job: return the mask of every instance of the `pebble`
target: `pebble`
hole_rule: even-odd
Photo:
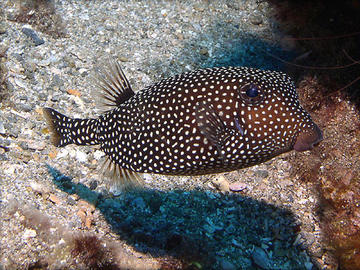
[[[223,259],[222,261],[221,259],[220,265],[220,269],[223,270],[236,270],[237,268],[234,264],[225,259]]]
[[[6,132],[4,125],[2,121],[0,121],[0,134],[5,134]]]
[[[49,198],[48,199],[55,204],[59,204],[60,203],[60,199],[55,195],[54,194],[50,194]]]
[[[92,181],[91,181],[89,186],[91,190],[95,190],[97,188],[98,184],[99,183],[95,180],[94,180]]]
[[[31,229],[25,229],[24,233],[23,234],[23,238],[27,239],[36,237],[37,234],[35,230]]]
[[[259,247],[255,247],[253,252],[252,254],[252,258],[255,264],[263,269],[269,269],[270,264],[271,266],[271,261],[268,256],[266,252],[261,248]]]
[[[105,155],[104,152],[100,151],[101,150],[96,150],[93,154],[93,155],[96,160],[101,160],[99,159]]]
[[[259,25],[262,24],[263,20],[260,14],[256,13],[253,13],[250,17],[250,22],[255,25]]]
[[[29,28],[24,27],[23,29],[22,27],[22,31],[25,35],[33,40],[35,46],[38,46],[45,43],[45,41],[39,37],[35,31]]]
[[[0,23],[0,35],[3,34],[5,34],[7,31],[7,29],[4,23]]]
[[[76,152],[76,159],[80,162],[87,162],[87,158],[88,158],[86,153],[83,152],[79,150]]]
[[[88,228],[91,228],[91,226],[93,222],[93,214],[91,214],[95,211],[95,207],[91,204],[83,200],[80,200],[78,204],[79,209],[77,213],[81,220],[83,225],[84,225]]]
[[[43,185],[36,182],[31,182],[30,185],[31,189],[36,193],[41,194],[49,193],[50,192],[49,189],[48,189]]]
[[[238,181],[234,183],[232,183],[229,185],[229,189],[234,192],[238,192],[243,190],[247,188],[247,187],[246,183],[245,183]]]
[[[134,199],[131,203],[132,206],[140,209],[144,209],[146,208],[146,204],[143,198],[142,197],[138,197]]]
[[[45,149],[46,145],[47,144],[43,141],[38,142],[34,141],[30,141],[32,142],[28,142],[28,147],[29,149],[41,151]]]
[[[313,264],[310,262],[305,262],[305,268],[308,270],[312,270],[313,268]]]
[[[262,178],[267,178],[269,176],[269,172],[266,170],[258,170],[254,172],[255,176]]]
[[[72,206],[76,204],[76,202],[70,195],[67,199],[67,204],[71,205]]]
[[[219,191],[228,192],[230,190],[229,187],[229,183],[228,181],[224,176],[220,175],[220,176],[212,181],[212,183]]]
[[[20,146],[22,150],[28,150],[29,149],[28,144],[27,142],[23,141],[19,143],[19,147]]]

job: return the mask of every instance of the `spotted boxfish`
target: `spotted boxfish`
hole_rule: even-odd
[[[323,139],[322,133],[306,111],[300,105],[294,84],[290,77],[281,72],[263,70],[246,67],[220,67],[202,69],[185,73],[161,80],[135,93],[129,83],[118,63],[111,63],[107,72],[99,73],[97,87],[101,96],[105,109],[99,117],[91,119],[76,119],[70,118],[50,108],[44,108],[43,112],[52,133],[52,141],[55,146],[62,147],[69,144],[84,145],[98,145],[105,154],[106,160],[104,167],[110,177],[123,187],[140,183],[139,173],[151,173],[173,175],[199,175],[231,171],[261,163],[289,150],[304,151],[309,150]]]

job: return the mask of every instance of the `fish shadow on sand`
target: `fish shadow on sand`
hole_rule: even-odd
[[[118,197],[110,197],[94,191],[82,184],[73,183],[70,177],[64,175],[48,165],[48,169],[53,178],[54,184],[61,190],[69,194],[76,194],[82,199],[92,203],[96,201],[95,207],[99,210],[111,226],[112,230],[124,239],[138,251],[150,254],[154,257],[172,257],[187,262],[199,262],[206,269],[218,269],[220,263],[225,260],[244,269],[254,269],[261,264],[266,269],[303,269],[307,259],[304,253],[302,244],[294,244],[297,226],[293,214],[288,210],[284,209],[240,195],[231,194],[227,195],[201,190],[186,191],[176,190],[168,192],[144,189],[125,193]]]

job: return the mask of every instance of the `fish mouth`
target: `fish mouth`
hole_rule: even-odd
[[[323,135],[319,127],[315,124],[312,128],[302,132],[296,137],[295,142],[293,146],[293,149],[300,152],[310,150],[314,148],[314,146],[319,144],[323,139]]]

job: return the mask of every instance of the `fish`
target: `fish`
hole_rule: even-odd
[[[226,172],[240,169],[262,163],[290,150],[303,151],[310,150],[323,139],[322,131],[313,121],[310,115],[300,104],[295,85],[289,76],[282,72],[245,67],[213,67],[183,73],[157,82],[135,93],[118,62],[110,62],[107,71],[100,72],[96,80],[96,90],[102,105],[102,112],[98,117],[86,119],[70,118],[49,107],[43,107],[43,114],[51,132],[52,143],[59,148],[69,144],[82,145],[100,145],[100,149],[106,154],[103,170],[120,189],[142,185],[142,173],[149,173],[171,175],[200,175]]]

